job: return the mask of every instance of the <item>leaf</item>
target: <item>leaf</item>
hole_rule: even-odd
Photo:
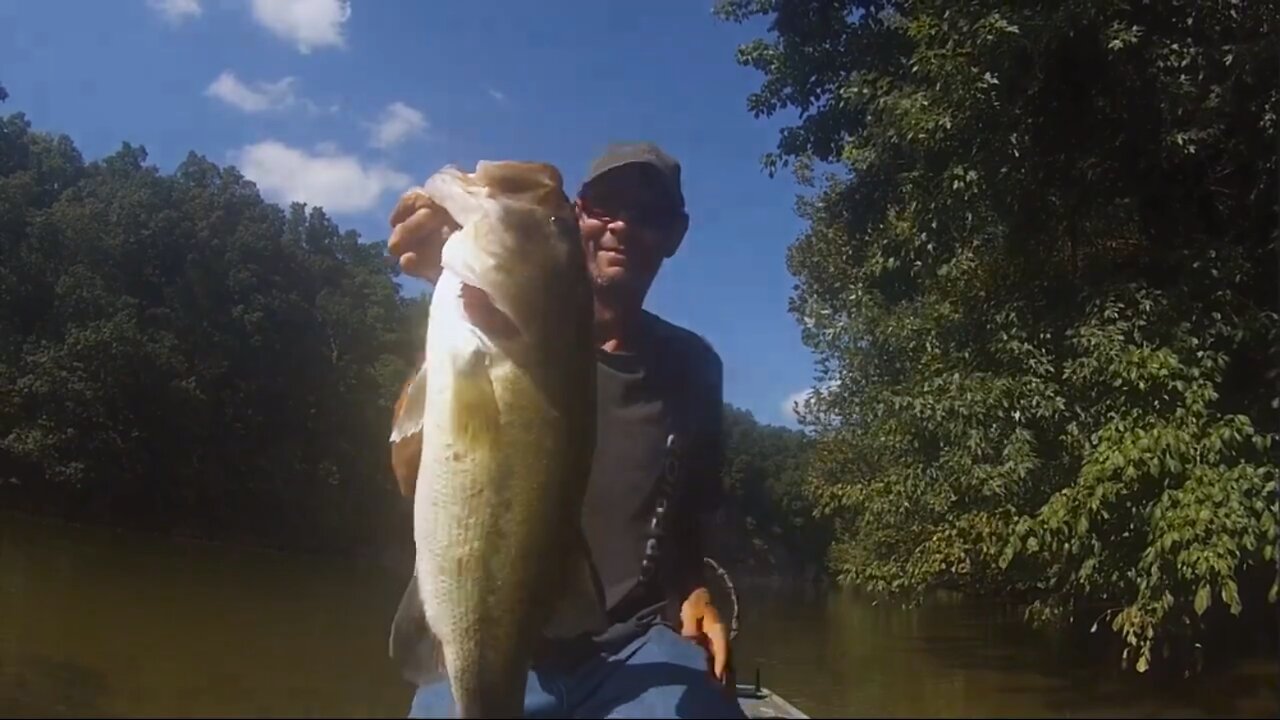
[[[1238,616],[1242,609],[1238,593],[1236,581],[1228,579],[1223,582],[1220,592],[1223,602],[1227,604],[1232,614]]]
[[[1212,589],[1260,562],[1274,563],[1273,475],[1258,475],[1271,460],[1255,447],[1267,410],[1255,389],[1275,385],[1265,374],[1277,338],[1272,279],[1252,255],[1258,197],[1274,195],[1275,108],[1258,100],[1257,85],[1274,68],[1270,54],[1240,51],[1239,28],[1273,25],[1267,3],[1227,3],[1228,12],[1207,12],[1190,2],[1162,6],[1160,23],[1137,23],[1125,4],[1076,4],[1072,13],[1029,3],[1008,19],[1029,30],[1019,39],[995,29],[994,7],[918,3],[892,21],[819,0],[736,1],[765,18],[768,35],[740,55],[760,78],[747,108],[761,117],[793,116],[778,133],[775,159],[832,164],[833,172],[799,208],[805,225],[786,253],[802,337],[828,377],[848,378],[848,387],[814,413],[816,458],[808,473],[841,487],[822,496],[839,539],[819,550],[839,576],[858,586],[915,590],[950,581],[963,592],[1035,588],[1048,605],[1065,605],[1080,594],[1130,607],[1118,629],[1135,652],[1178,627],[1184,606],[1211,607]],[[1051,70],[1085,36],[1118,49],[1090,57],[1097,87],[1065,95]],[[988,560],[987,577],[953,575],[956,559],[973,553]],[[1027,533],[1021,563],[1002,544],[1016,524]],[[1130,198],[1135,168],[1161,168],[1145,181],[1142,202]],[[1178,178],[1263,177],[1258,183],[1185,184]],[[1109,88],[1125,88],[1125,103],[1109,103]],[[1025,429],[1028,437],[1014,452],[1010,439]],[[1226,74],[1220,58],[1234,52]]]
[[[1207,609],[1211,601],[1211,592],[1208,584],[1204,583],[1200,587],[1195,596],[1194,601],[1194,608],[1197,615],[1202,615]]]

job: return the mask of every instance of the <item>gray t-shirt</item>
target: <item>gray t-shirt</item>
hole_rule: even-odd
[[[647,312],[644,317],[642,351],[630,355],[600,351],[597,367],[598,426],[596,451],[583,510],[583,531],[605,591],[611,627],[595,639],[559,642],[550,661],[573,663],[594,652],[620,648],[656,622],[678,623],[679,604],[702,580],[701,522],[718,508],[723,495],[722,366],[720,358],[703,338]],[[391,651],[409,679],[421,683],[425,627],[415,585],[411,582],[393,622]],[[675,484],[665,490],[661,481],[670,433],[676,436],[679,453]],[[653,519],[660,495],[667,496],[661,536],[651,545]],[[647,547],[656,549],[653,574],[647,582],[641,578]]]

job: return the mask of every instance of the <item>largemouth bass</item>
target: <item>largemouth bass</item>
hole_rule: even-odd
[[[440,252],[441,273],[431,299],[423,366],[404,394],[403,408],[393,425],[392,442],[418,433],[422,453],[413,492],[416,583],[428,627],[436,639],[460,717],[521,717],[527,676],[539,640],[597,632],[605,628],[603,593],[581,531],[581,512],[595,441],[595,354],[592,338],[592,294],[574,212],[556,168],[539,163],[481,162],[473,175],[449,166],[427,179],[422,191],[457,223]]]

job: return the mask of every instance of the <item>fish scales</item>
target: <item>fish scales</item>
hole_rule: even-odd
[[[415,573],[426,622],[439,644],[460,717],[517,716],[522,713],[526,679],[535,645],[540,638],[563,638],[604,629],[603,595],[581,533],[581,508],[594,447],[595,379],[590,287],[572,213],[554,167],[530,163],[481,163],[473,176],[448,167],[427,181],[426,190],[460,225],[441,251],[442,272],[432,295],[424,363],[391,439],[421,431],[422,455],[414,498]]]

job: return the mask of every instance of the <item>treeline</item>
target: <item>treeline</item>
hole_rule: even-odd
[[[168,176],[148,164],[145,149],[127,144],[111,156],[87,163],[69,138],[37,132],[20,112],[0,119],[0,482],[0,507],[192,537],[310,551],[369,555],[400,563],[411,546],[409,505],[397,492],[390,472],[388,439],[392,403],[421,350],[427,317],[426,301],[401,298],[395,285],[398,269],[381,242],[365,242],[353,231],[342,231],[321,209],[268,204],[234,167],[219,167],[193,152]],[[769,572],[786,572],[798,552],[818,560],[796,474],[797,433],[761,426],[744,413],[728,406],[733,527],[751,536],[725,549],[733,561]]]
[[[741,46],[737,59],[765,78],[747,104],[756,116],[798,112],[764,162],[772,171],[788,165],[813,190],[798,206],[809,227],[789,250],[789,267],[799,282],[791,307],[821,365],[821,384],[803,414],[815,437],[806,491],[836,528],[828,564],[841,580],[865,590],[913,599],[941,586],[1021,598],[1032,621],[1114,632],[1125,664],[1140,671],[1215,640],[1211,628],[1276,618],[1278,367],[1280,363],[1277,124],[1280,107],[1280,7],[1271,2],[911,2],[852,0],[721,0],[717,10],[725,20],[768,19],[770,36]]]
[[[760,578],[811,581],[826,576],[825,557],[831,538],[830,518],[815,518],[816,505],[805,486],[811,446],[810,438],[799,431],[758,422],[749,411],[726,404],[725,413],[725,458],[724,479],[728,492],[722,527],[717,534],[720,545],[712,549],[715,556],[733,567],[737,579]]]
[[[376,543],[398,510],[388,470],[387,432],[391,404],[420,342],[425,305],[398,297],[384,248],[341,230],[320,209],[269,205],[240,173],[191,153],[169,176],[146,164],[146,150],[128,144],[104,159],[86,163],[69,138],[35,132],[21,113],[0,119],[0,361],[0,477],[5,507],[57,513],[66,517],[205,537],[329,551]]]

